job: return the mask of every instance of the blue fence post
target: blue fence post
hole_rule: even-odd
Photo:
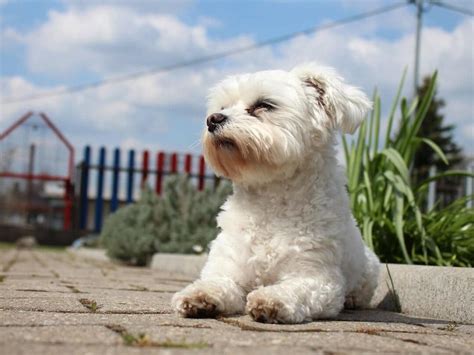
[[[115,148],[114,153],[113,167],[112,186],[112,190],[110,208],[111,212],[113,212],[117,210],[118,206],[118,200],[119,182],[120,160],[120,150],[119,148]]]
[[[129,151],[128,163],[127,180],[127,204],[132,203],[133,201],[134,178],[135,160],[135,152],[133,149]]]
[[[102,225],[103,207],[103,192],[104,178],[105,164],[106,152],[105,147],[101,147],[99,153],[99,154],[97,185],[96,201],[95,208],[95,222],[94,231],[98,234],[101,230]]]
[[[81,230],[86,230],[88,226],[88,206],[89,208],[88,193],[89,180],[90,160],[91,150],[90,146],[85,146],[84,151],[83,160],[81,165],[80,196],[80,211],[79,226]]]

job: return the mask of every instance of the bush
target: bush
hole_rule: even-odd
[[[206,250],[209,244],[217,235],[216,216],[221,206],[231,191],[231,187],[229,183],[225,181],[215,190],[208,188],[203,191],[198,191],[189,181],[186,177],[179,177],[169,180],[165,186],[165,192],[156,209],[157,217],[157,231],[155,243],[156,250],[161,252],[192,253],[201,252]]]
[[[106,218],[100,237],[100,243],[106,248],[108,256],[130,264],[143,266],[148,264],[155,250],[155,244],[157,226],[155,213],[159,200],[151,190],[147,188],[142,191],[140,200],[137,203],[129,205],[120,209]]]
[[[429,182],[446,176],[473,176],[465,172],[457,171],[448,171],[416,184],[412,183],[409,171],[418,147],[422,144],[426,144],[447,164],[446,156],[434,142],[418,135],[421,124],[427,112],[433,96],[436,80],[435,72],[425,96],[415,100],[409,107],[406,98],[401,100],[399,130],[392,134],[395,111],[398,105],[404,78],[403,77],[389,116],[387,129],[384,135],[385,141],[383,145],[379,144],[380,135],[381,109],[380,97],[374,93],[374,109],[369,119],[361,125],[357,139],[349,146],[347,140],[343,137],[351,205],[354,215],[360,227],[366,244],[375,251],[384,262],[421,263],[426,264],[470,266],[474,259],[474,215],[472,209],[466,208],[466,200],[456,201],[445,209],[425,211],[423,207]]]
[[[226,181],[222,181],[217,189],[207,188],[203,191],[198,191],[187,176],[176,175],[167,179],[165,183],[162,196],[158,197],[148,187],[143,190],[140,200],[136,203],[122,208],[107,218],[101,236],[101,242],[110,257],[136,265],[146,265],[155,252],[182,253],[198,253],[206,251],[210,242],[217,236],[218,231],[215,219],[220,207],[231,192],[231,185]]]

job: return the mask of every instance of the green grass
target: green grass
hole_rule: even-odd
[[[440,330],[444,330],[452,332],[456,330],[457,330],[458,326],[459,327],[457,323],[455,322],[450,322],[444,327],[439,328]]]
[[[42,245],[38,245],[36,248],[36,250],[46,251],[57,252],[63,252],[67,249],[66,248],[65,246]]]
[[[66,287],[71,290],[72,293],[83,293],[73,285],[63,285]]]
[[[15,248],[15,243],[4,242],[0,242],[0,250],[6,250],[10,249]]]
[[[100,310],[101,306],[99,306],[95,300],[85,299],[87,298],[82,298],[78,300],[82,305],[88,309],[93,313],[96,313],[99,308]]]
[[[466,200],[456,202],[447,208],[423,211],[429,182],[447,176],[473,176],[463,171],[449,171],[436,176],[415,186],[410,177],[410,168],[419,145],[426,144],[447,164],[447,157],[435,143],[427,138],[418,136],[422,121],[425,117],[434,94],[437,76],[435,72],[428,91],[424,97],[415,99],[410,105],[405,97],[400,99],[405,77],[404,73],[389,114],[386,132],[381,132],[381,100],[377,92],[373,93],[374,108],[370,116],[361,126],[357,138],[350,144],[343,136],[343,141],[351,206],[367,245],[377,253],[383,262],[413,263],[443,265],[470,266],[474,259],[474,213],[465,207]],[[399,107],[399,122],[395,122],[397,107]],[[380,144],[382,138],[386,138],[384,144]]]
[[[38,245],[33,248],[35,250],[49,251],[58,252],[62,252],[66,250],[66,246],[60,246],[42,245]],[[16,244],[11,242],[0,242],[0,250],[6,250],[16,248]]]
[[[389,291],[389,293],[393,298],[395,309],[395,311],[400,313],[402,310],[399,297],[397,291],[396,291],[392,276],[389,269],[388,264],[385,264],[390,283],[390,285],[387,281],[387,287]]]
[[[140,347],[151,347],[168,348],[191,349],[204,349],[210,347],[209,343],[203,342],[186,342],[184,339],[180,341],[175,341],[168,339],[161,341],[154,341],[145,333],[132,334],[124,327],[120,325],[114,324],[105,325],[106,327],[120,335],[125,345],[129,346]]]
[[[150,291],[148,287],[138,285],[130,284],[129,286],[133,288],[136,291],[141,291],[143,292]]]

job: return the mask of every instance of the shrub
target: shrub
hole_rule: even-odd
[[[215,218],[221,206],[231,191],[230,183],[223,180],[217,189],[207,188],[203,191],[198,191],[187,176],[176,175],[168,178],[165,182],[162,197],[156,196],[152,190],[148,188],[143,189],[141,197],[137,203],[122,208],[107,218],[101,236],[101,242],[110,257],[137,265],[146,265],[155,252],[182,253],[199,253],[207,250],[209,244],[218,234]]]
[[[191,253],[201,252],[206,250],[209,244],[217,235],[216,216],[221,206],[231,191],[231,185],[226,181],[222,182],[217,189],[207,188],[203,191],[198,191],[185,176],[178,177],[168,180],[165,186],[165,192],[156,209],[157,217],[157,231],[155,243],[156,250],[162,252]]]
[[[445,209],[423,212],[422,204],[426,199],[427,187],[429,182],[445,176],[473,176],[465,172],[457,171],[448,171],[415,185],[411,180],[409,171],[419,144],[426,144],[447,164],[446,156],[434,142],[426,138],[418,136],[419,129],[428,109],[433,96],[436,80],[436,72],[424,97],[417,99],[409,106],[405,97],[400,104],[400,121],[398,131],[392,134],[395,112],[400,100],[400,94],[404,81],[403,77],[389,115],[384,145],[379,144],[380,135],[381,109],[380,97],[374,93],[374,109],[369,119],[361,125],[357,139],[350,144],[343,138],[351,206],[355,217],[360,227],[366,244],[378,254],[382,261],[389,262],[419,263],[443,265],[471,265],[474,259],[473,211],[465,207],[465,200],[456,201]]]
[[[149,188],[145,188],[142,192],[140,200],[137,203],[121,208],[106,218],[100,237],[100,242],[106,249],[109,257],[128,263],[142,266],[148,264],[155,250],[154,244],[157,226],[155,213],[159,200]]]

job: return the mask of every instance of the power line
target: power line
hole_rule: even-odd
[[[416,94],[418,89],[419,83],[419,65],[420,57],[421,37],[422,23],[423,13],[430,9],[432,5],[439,6],[445,8],[468,15],[474,15],[470,10],[447,4],[442,1],[438,0],[408,0],[408,3],[416,6],[417,10],[416,18],[417,22],[415,38],[415,53],[414,76],[414,97]]]
[[[309,28],[301,31],[295,32],[245,46],[197,58],[168,65],[152,68],[147,70],[105,79],[90,83],[76,85],[23,97],[13,97],[4,99],[2,104],[9,104],[18,103],[75,93],[108,85],[120,83],[137,79],[143,77],[150,76],[183,68],[197,65],[221,59],[245,52],[287,41],[302,35],[307,35],[365,19],[389,12],[408,5],[404,2],[379,8],[374,10],[351,16],[326,24]]]
[[[432,0],[431,3],[434,5],[448,9],[456,12],[461,13],[465,15],[474,16],[474,11],[472,11],[472,10],[460,7],[445,3],[441,1]]]

